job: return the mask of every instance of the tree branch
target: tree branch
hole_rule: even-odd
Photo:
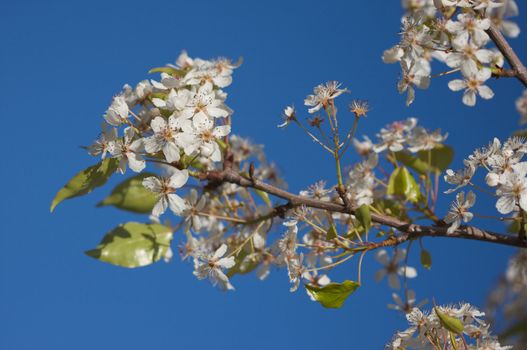
[[[514,76],[519,79],[524,86],[527,87],[527,69],[522,62],[513,49],[509,44],[498,28],[492,22],[491,25],[487,31],[487,33],[508,62],[514,73]],[[506,72],[509,73],[502,76],[511,76],[510,72]]]
[[[484,230],[471,226],[463,226],[451,233],[447,232],[449,226],[428,226],[409,223],[390,216],[371,213],[371,220],[381,225],[389,226],[403,233],[400,235],[391,237],[381,242],[373,244],[367,248],[369,250],[385,246],[395,246],[410,240],[422,237],[441,237],[458,238],[481,241],[523,248],[527,248],[527,243],[516,236],[502,234]],[[290,209],[300,206],[305,206],[313,208],[326,210],[330,212],[337,212],[351,214],[355,213],[356,208],[350,208],[342,204],[309,198],[296,195],[259,180],[247,178],[236,172],[231,169],[227,169],[222,171],[213,171],[205,173],[200,173],[197,177],[201,180],[206,180],[213,185],[217,185],[226,182],[236,184],[243,187],[256,189],[289,201],[285,208]]]

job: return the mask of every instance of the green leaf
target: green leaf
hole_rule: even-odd
[[[507,226],[507,232],[512,233],[519,233],[521,226],[521,225],[520,221],[513,221],[512,223]]]
[[[97,164],[86,169],[78,173],[62,188],[58,192],[54,198],[51,205],[50,211],[53,212],[56,206],[64,200],[84,195],[90,193],[92,190],[105,184],[109,178],[115,171],[118,165],[118,160],[111,158],[107,158]]]
[[[156,262],[166,255],[169,249],[173,234],[171,228],[160,224],[145,224],[134,222],[130,222],[119,226],[107,233],[99,245],[95,249],[84,252],[89,256],[104,262],[123,267],[132,268],[146,266]]]
[[[360,286],[357,282],[347,280],[342,283],[331,283],[323,287],[316,287],[308,285],[304,285],[310,295],[317,301],[321,303],[324,307],[329,308],[340,308],[348,297],[350,295]]]
[[[236,274],[244,275],[249,273],[255,270],[262,262],[260,258],[256,254],[252,254],[243,250],[235,257],[236,263],[232,268],[227,271],[227,276],[230,278]]]
[[[164,66],[166,67],[157,67],[150,69],[148,73],[150,74],[155,73],[166,73],[171,75],[175,75],[177,76],[182,75],[182,71],[172,67]]]
[[[337,237],[338,235],[336,228],[334,224],[331,224],[326,233],[326,240],[331,240]]]
[[[370,228],[371,228],[371,215],[369,206],[365,204],[363,204],[356,210],[355,215],[358,220],[364,228],[366,233],[368,233]]]
[[[432,265],[432,259],[430,254],[427,250],[423,249],[422,248],[420,258],[422,266],[427,269],[430,269]]]
[[[463,333],[464,327],[462,321],[455,317],[450,316],[445,313],[441,312],[437,307],[434,307],[434,310],[440,321],[440,322],[444,328],[451,332],[455,334],[460,335]]]
[[[418,151],[417,155],[419,159],[428,165],[429,157],[429,152],[430,152],[430,160],[431,170],[441,172],[446,170],[449,166],[453,159],[454,155],[454,151],[450,146],[444,145],[437,145],[436,147],[429,151]]]
[[[263,200],[268,207],[272,207],[272,204],[269,196],[268,193],[264,192],[265,191],[257,190],[255,189],[256,194]]]
[[[415,156],[407,151],[402,151],[395,153],[395,158],[397,161],[421,174],[426,174],[430,172],[441,172],[447,170],[454,157],[454,151],[450,146],[444,145],[438,145],[429,151],[419,151]],[[389,157],[393,162],[394,158],[389,154]]]
[[[408,151],[402,151],[395,153],[396,157],[395,158],[397,161],[410,168],[411,168],[421,174],[427,174],[431,169],[426,162],[424,162],[420,159],[414,156]],[[393,158],[390,154],[389,157],[393,162],[394,156]]]
[[[414,203],[418,201],[420,196],[420,187],[406,167],[397,167],[392,173],[389,180],[387,192],[388,195],[402,196],[407,200]]]
[[[145,188],[142,184],[143,179],[150,176],[154,176],[154,174],[148,173],[142,173],[126,180],[115,187],[111,194],[98,204],[97,206],[101,206],[112,205],[120,209],[126,210],[131,212],[147,214],[151,212],[157,200],[157,196],[149,190]]]

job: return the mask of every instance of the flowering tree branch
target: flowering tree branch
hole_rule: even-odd
[[[284,190],[286,184],[263,152],[263,147],[231,133],[232,111],[226,103],[228,94],[223,90],[232,83],[232,72],[240,65],[225,58],[210,60],[192,58],[183,52],[175,63],[152,69],[149,73],[161,73],[159,80],[143,80],[133,88],[128,85],[113,99],[104,116],[106,122],[97,140],[87,149],[92,156],[100,157],[99,163],[79,172],[57,194],[52,202],[51,211],[64,200],[84,195],[101,186],[116,172],[123,174],[129,169],[137,174],[121,182],[100,205],[111,205],[134,213],[151,214],[149,223],[127,222],[110,231],[96,248],[86,252],[89,256],[114,265],[132,268],[153,264],[161,259],[170,260],[173,254],[171,248],[174,233],[180,230],[186,240],[179,248],[182,260],[192,260],[195,276],[225,290],[234,290],[229,277],[254,271],[259,280],[266,279],[273,266],[286,268],[293,293],[303,282],[310,298],[326,307],[338,308],[361,284],[362,262],[365,254],[375,250],[375,257],[383,267],[376,275],[376,280],[386,276],[391,289],[400,289],[400,277],[404,282],[404,301],[395,293],[396,309],[411,314],[413,325],[428,325],[424,337],[414,326],[393,339],[390,349],[406,349],[408,342],[441,349],[468,349],[465,334],[487,349],[504,349],[478,320],[481,329],[469,335],[465,330],[473,319],[483,315],[465,304],[459,309],[434,307],[434,312],[424,316],[417,308],[415,293],[408,289],[407,279],[417,277],[417,270],[409,265],[408,252],[413,241],[418,240],[421,253],[421,265],[428,270],[432,264],[431,254],[423,247],[423,237],[461,238],[527,249],[527,140],[514,136],[503,142],[496,138],[487,146],[477,149],[463,160],[463,168],[456,171],[449,169],[454,157],[453,149],[444,143],[448,135],[419,126],[416,118],[394,121],[379,130],[374,141],[364,134],[362,140],[355,137],[359,121],[368,115],[368,101],[352,100],[348,109],[354,116],[353,122],[339,115],[335,99],[349,91],[335,80],[320,84],[303,100],[311,117],[305,126],[291,105],[284,109],[282,128],[295,123],[319,146],[330,154],[335,163],[335,183],[327,188],[325,181],[320,181],[297,194]],[[431,79],[460,72],[462,79],[451,80],[448,85],[452,91],[463,91],[462,102],[474,107],[477,96],[490,100],[495,93],[484,83],[492,77],[516,77],[527,87],[527,70],[501,33],[514,38],[520,33],[504,19],[514,13],[513,1],[485,0],[430,0],[415,3],[407,8],[400,42],[383,54],[386,63],[400,62],[402,73],[397,90],[407,93],[407,105],[415,99],[415,88],[427,89]],[[354,258],[357,262],[357,281],[332,282],[326,272]],[[508,221],[511,236],[465,225],[476,217]],[[444,194],[457,193],[445,217],[435,213],[442,173],[445,182],[451,186]],[[499,217],[478,211],[475,190],[493,197]],[[442,60],[451,70],[432,76],[431,59]],[[176,227],[159,218],[168,211],[181,218]],[[527,93],[516,105],[527,121]],[[485,172],[486,190],[474,176],[477,170]],[[343,157],[349,148],[355,148],[356,157]],[[285,230],[280,237],[271,237],[271,230]],[[270,195],[286,201],[282,204],[272,203]],[[355,161],[348,170],[342,167],[347,160]],[[275,218],[285,219],[275,226]],[[160,174],[148,173],[154,167]],[[506,59],[510,67],[502,67]],[[493,42],[497,48],[486,46]]]
[[[473,226],[463,226],[451,233],[447,232],[449,226],[428,226],[415,224],[406,222],[394,217],[390,216],[371,213],[372,220],[376,223],[394,228],[403,233],[402,235],[390,237],[382,242],[374,244],[368,250],[375,248],[398,245],[408,241],[422,237],[438,237],[459,238],[471,240],[475,240],[518,247],[527,248],[527,243],[516,236],[502,234],[484,230]],[[230,183],[236,184],[242,187],[254,188],[288,201],[287,205],[279,207],[273,212],[275,216],[283,216],[287,210],[302,206],[340,213],[355,214],[357,207],[351,207],[338,203],[319,200],[296,195],[272,185],[258,180],[245,177],[231,169],[221,171],[214,171],[196,174],[200,180],[206,180],[213,184]]]
[[[486,31],[491,39],[495,44],[509,64],[512,69],[513,76],[517,77],[526,88],[527,86],[527,69],[515,52],[506,39],[497,27],[492,23]],[[511,76],[510,73],[512,72],[506,72],[505,76]]]

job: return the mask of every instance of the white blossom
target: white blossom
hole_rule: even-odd
[[[389,286],[393,289],[400,289],[400,285],[399,276],[406,276],[406,278],[415,278],[417,274],[416,268],[400,264],[403,263],[406,256],[406,249],[398,249],[394,251],[394,255],[390,258],[387,251],[384,249],[380,249],[375,253],[375,258],[383,267],[382,269],[377,271],[374,278],[378,281],[387,275]]]
[[[188,170],[178,170],[176,169],[173,175],[167,178],[159,178],[155,176],[148,177],[143,180],[143,185],[151,191],[158,195],[158,201],[155,205],[152,212],[153,216],[161,216],[166,210],[169,207],[174,214],[181,215],[184,211],[188,209],[188,205],[185,200],[176,194],[176,190],[186,184],[188,180]]]
[[[129,115],[129,109],[125,99],[123,95],[117,95],[113,100],[104,117],[107,123],[113,126],[118,126],[125,122]]]
[[[339,96],[343,93],[347,91],[347,89],[340,89],[341,84],[336,81],[329,81],[324,84],[320,84],[314,88],[314,94],[308,95],[304,101],[304,105],[311,107],[308,110],[309,113],[314,113],[322,108],[326,108],[335,98]]]
[[[456,200],[453,202],[450,210],[444,219],[447,224],[451,224],[447,232],[452,233],[458,229],[462,221],[466,223],[473,219],[473,214],[468,210],[475,204],[476,196],[473,191],[469,191],[467,197],[465,198],[465,192],[459,192],[456,196]]]
[[[462,13],[457,16],[457,21],[450,20],[445,24],[448,31],[456,35],[455,41],[468,42],[470,37],[471,41],[473,41],[476,46],[480,47],[486,44],[490,39],[488,35],[485,31],[490,28],[490,19],[486,18],[480,19],[476,18],[472,13]]]
[[[464,94],[462,99],[464,104],[468,106],[474,106],[476,103],[476,95],[480,95],[483,99],[491,99],[494,95],[493,91],[487,86],[483,84],[491,77],[491,71],[487,68],[483,68],[474,74],[470,73],[466,78],[462,80],[458,79],[450,81],[448,85],[452,91],[459,91],[464,89]]]
[[[124,137],[113,142],[113,145],[109,146],[109,151],[114,159],[115,157],[119,162],[118,169],[123,174],[125,173],[127,164],[133,172],[141,172],[145,167],[145,161],[141,155],[144,147],[142,139],[138,139],[134,140],[135,133],[133,127],[127,127],[124,131]]]
[[[222,270],[232,268],[235,264],[235,260],[234,256],[223,257],[227,251],[227,244],[223,244],[212,254],[204,254],[197,257],[194,274],[200,280],[208,278],[213,285],[219,285],[220,288],[224,290],[234,290],[234,288],[225,274]]]

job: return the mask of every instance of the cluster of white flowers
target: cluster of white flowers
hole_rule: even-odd
[[[373,145],[372,149],[376,154],[387,150],[391,152],[398,152],[406,149],[411,152],[414,153],[421,151],[431,150],[444,142],[449,134],[441,135],[440,129],[433,132],[431,132],[422,127],[417,126],[417,118],[410,118],[406,120],[394,122],[381,129],[379,134],[377,134],[379,142]]]
[[[495,48],[488,48],[490,38],[486,31],[493,24],[506,36],[517,37],[520,31],[518,26],[507,18],[518,15],[518,9],[515,0],[405,0],[402,5],[408,10],[404,17],[400,43],[384,52],[383,61],[387,63],[399,62],[401,66],[401,78],[398,84],[399,93],[407,92],[407,105],[411,104],[415,96],[414,88],[427,89],[430,83],[432,69],[431,63],[434,58],[452,68],[448,73],[460,71],[463,78],[450,81],[448,85],[452,91],[464,91],[462,100],[465,105],[472,106],[476,105],[476,96],[486,99],[492,98],[494,93],[485,83],[492,75],[492,71],[498,71],[503,67],[504,61],[503,55]]]
[[[229,134],[231,129],[227,118],[233,113],[224,103],[227,96],[221,89],[231,84],[233,69],[238,66],[223,58],[214,60],[192,59],[184,51],[176,61],[176,65],[168,65],[160,69],[161,73],[161,81],[149,80],[140,81],[135,88],[125,85],[122,92],[115,96],[104,117],[106,124],[100,137],[89,149],[92,156],[100,155],[104,159],[108,154],[119,160],[119,171],[125,173],[127,166],[135,172],[141,172],[146,168],[146,158],[156,161],[174,164],[185,157],[190,161],[211,167],[223,157],[220,148],[221,140]],[[167,178],[149,177],[144,180],[143,185],[159,196],[159,201],[153,211],[153,215],[158,216],[162,214],[169,208],[178,216],[188,208],[188,203],[175,193],[176,189],[180,188],[188,182],[187,170],[180,171],[176,169]],[[120,127],[124,127],[122,138],[117,135]]]
[[[347,194],[352,204],[359,206],[363,204],[372,204],[375,198],[380,198],[385,195],[384,187],[380,189],[376,180],[374,170],[377,166],[379,161],[379,155],[384,152],[398,152],[407,150],[412,153],[431,150],[443,144],[448,135],[443,134],[438,130],[432,132],[420,126],[417,126],[417,118],[410,118],[406,120],[394,122],[381,129],[377,136],[379,142],[373,143],[366,135],[361,142],[358,138],[353,140],[353,144],[358,154],[364,157],[363,161],[353,166],[348,174],[347,183]]]
[[[487,185],[495,189],[497,199],[496,208],[500,214],[512,214],[516,216],[521,211],[527,211],[527,162],[521,161],[527,152],[527,141],[519,137],[512,137],[502,144],[496,137],[488,146],[477,150],[464,161],[465,167],[457,171],[447,170],[443,180],[455,187],[446,191],[445,193],[452,193],[467,185],[474,186],[472,181],[477,169],[482,168],[487,172],[485,179]],[[471,190],[466,197],[463,192],[458,193],[457,197],[445,219],[446,222],[452,224],[448,231],[452,232],[458,228],[462,221],[467,222],[471,220],[474,215],[467,210],[475,204],[475,195]]]
[[[414,308],[406,317],[410,325],[408,329],[396,333],[393,339],[386,347],[386,349],[397,350],[421,350],[446,349],[453,350],[458,349],[477,350],[507,350],[513,348],[510,346],[502,346],[496,337],[490,334],[488,325],[483,318],[485,314],[469,304],[464,304],[457,306],[447,306],[437,307],[429,313],[425,313],[418,308]],[[459,334],[455,334],[444,319],[446,317],[454,319],[457,325],[461,328]],[[439,317],[443,315],[443,320]]]

